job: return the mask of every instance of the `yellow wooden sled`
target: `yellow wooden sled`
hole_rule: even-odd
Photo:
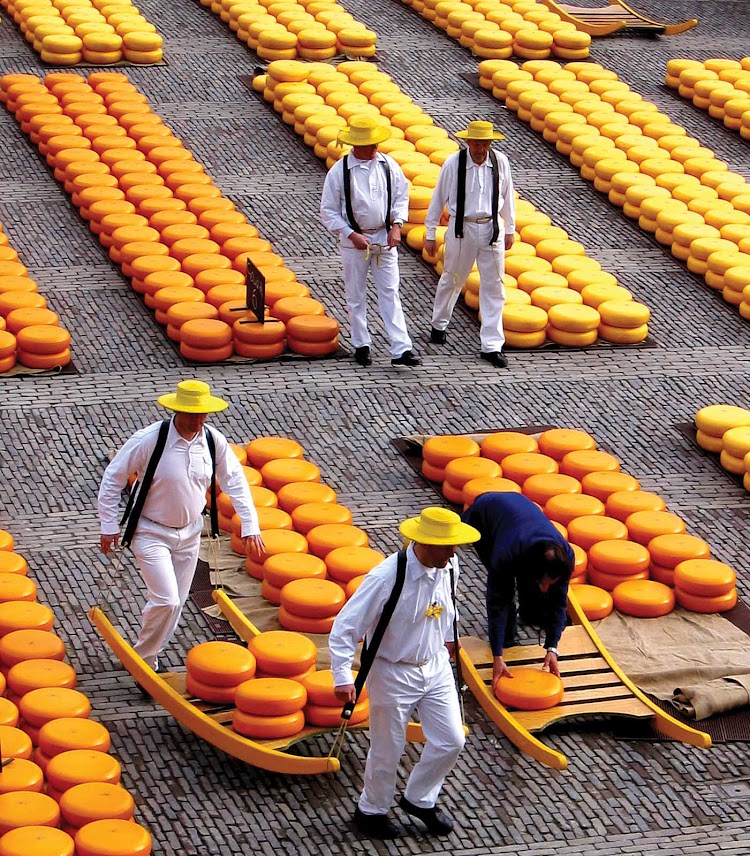
[[[565,770],[568,762],[565,756],[542,743],[535,735],[553,723],[569,717],[594,716],[620,716],[638,719],[653,719],[656,730],[673,739],[705,749],[711,746],[711,736],[681,723],[660,708],[631,682],[611,656],[582,611],[574,594],[569,592],[568,611],[573,624],[565,629],[558,647],[565,694],[559,705],[544,711],[510,711],[497,700],[492,690],[492,654],[488,642],[474,637],[463,637],[461,653],[464,680],[486,713],[498,727],[521,751],[553,769]],[[546,653],[540,646],[518,646],[504,651],[506,663],[517,666],[540,665]]]
[[[576,28],[594,37],[606,36],[616,32],[631,32],[670,36],[682,33],[694,27],[699,23],[697,19],[689,19],[683,22],[671,24],[651,19],[632,7],[624,0],[608,0],[608,5],[595,7],[580,7],[570,4],[559,3],[554,0],[541,0],[547,8],[555,12],[564,20],[574,24]]]

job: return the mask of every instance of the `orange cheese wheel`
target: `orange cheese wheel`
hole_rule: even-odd
[[[593,496],[606,503],[607,498],[614,492],[639,490],[640,484],[633,476],[617,471],[603,471],[589,473],[584,476],[581,482],[584,493]]]
[[[91,711],[91,705],[87,697],[82,693],[76,690],[64,687],[56,688],[40,688],[27,693],[20,699],[19,710],[25,722],[38,728],[54,718],[65,717],[88,718]]]
[[[75,850],[74,839],[66,832],[50,826],[33,825],[20,827],[7,832],[0,841],[0,856],[29,856],[33,854],[37,856],[74,856]]]
[[[710,545],[704,540],[695,536],[684,534],[666,534],[657,536],[648,542],[648,550],[654,563],[672,569],[682,562],[689,560],[704,560],[710,558]]]
[[[8,793],[22,791],[30,791],[38,793],[42,791],[44,786],[44,774],[40,767],[32,761],[27,759],[15,758],[12,764],[6,765],[3,769],[3,774],[0,778],[0,793]]]
[[[651,580],[632,580],[621,583],[614,588],[612,595],[615,607],[619,612],[636,617],[657,617],[665,615],[673,610],[675,603],[675,593],[667,585]]]
[[[581,485],[578,480],[566,475],[551,473],[533,475],[526,479],[523,484],[522,491],[524,495],[543,507],[553,496],[564,494],[581,494]]]
[[[652,562],[649,567],[649,575],[652,580],[662,583],[674,589],[674,570],[654,563]]]
[[[331,581],[312,578],[294,580],[286,584],[281,591],[281,605],[290,613],[299,617],[320,619],[334,617],[341,609],[345,602],[345,596],[340,586]]]
[[[19,363],[29,368],[40,369],[49,369],[64,366],[71,362],[71,352],[69,348],[59,352],[48,354],[37,354],[28,352],[19,348],[16,355]]]
[[[544,710],[555,706],[561,702],[564,694],[563,684],[559,677],[537,668],[531,668],[516,667],[510,669],[513,678],[502,677],[495,683],[494,692],[499,701],[508,707],[524,710]]]
[[[433,466],[442,469],[451,461],[457,458],[468,457],[478,457],[480,453],[480,446],[476,441],[464,436],[447,436],[436,436],[428,438],[423,445],[422,450],[423,459]]]
[[[32,740],[24,731],[17,727],[11,726],[0,726],[0,744],[2,748],[4,758],[19,758],[27,760],[31,759],[33,749]]]
[[[248,644],[249,649],[255,657],[260,670],[269,675],[282,676],[290,676],[298,674],[314,666],[317,654],[316,646],[312,641],[300,633],[285,631],[268,631],[253,637]]]
[[[368,547],[359,546],[345,547],[336,548],[325,555],[325,564],[329,575],[332,579],[346,584],[355,578],[365,575],[374,567],[382,562],[385,558],[384,554]]]
[[[0,553],[5,552],[12,551],[14,547],[14,540],[12,534],[6,530],[0,529]]]
[[[191,346],[181,340],[180,349],[180,353],[185,359],[197,362],[208,363],[223,362],[231,358],[233,351],[233,347],[231,343],[221,347],[212,348],[208,347],[204,348],[200,347]]]
[[[121,775],[121,766],[117,759],[105,753],[83,749],[67,751],[57,755],[50,760],[45,773],[48,785],[59,793],[63,793],[75,785],[94,781],[115,784],[119,783]]]
[[[553,474],[558,472],[558,464],[553,458],[537,453],[514,453],[503,458],[502,463],[503,476],[523,486],[526,479],[533,475],[544,474]]]
[[[576,597],[581,608],[588,619],[592,621],[602,619],[611,613],[613,609],[613,599],[611,594],[604,589],[591,585],[578,584],[570,586],[570,590]]]
[[[647,548],[635,542],[617,539],[600,541],[592,545],[588,552],[589,566],[608,574],[632,575],[648,570],[651,557]]]
[[[663,534],[681,534],[685,532],[686,526],[683,520],[675,514],[664,511],[639,511],[628,516],[625,521],[629,534],[630,540],[646,545],[654,538]]]
[[[261,556],[261,563],[265,561],[269,556],[281,553],[297,552],[304,553],[308,553],[308,543],[304,535],[287,529],[274,529],[261,531],[261,535],[264,543],[264,550]]]
[[[264,581],[273,587],[280,590],[288,583],[297,579],[325,579],[326,573],[326,563],[321,559],[309,554],[297,552],[289,552],[287,553],[279,553],[268,557],[263,564]]]
[[[181,342],[186,345],[196,348],[220,348],[232,344],[232,327],[219,319],[192,319],[184,323],[180,328]]]
[[[6,698],[0,698],[0,725],[4,725],[8,726],[17,727],[19,720],[19,713],[18,706]],[[6,684],[5,677],[3,675],[0,681],[0,688],[5,694]]]
[[[74,749],[86,749],[94,751],[108,752],[111,744],[109,733],[105,727],[99,723],[89,719],[63,717],[47,722],[39,731],[39,749],[48,760],[62,752]]]
[[[243,682],[237,689],[235,697],[235,703],[239,711],[256,716],[270,717],[285,716],[301,711],[307,701],[307,691],[302,683],[286,678],[258,678]]]
[[[256,509],[258,515],[259,525],[261,530],[273,530],[284,529],[291,530],[293,527],[292,517],[281,509],[272,507],[261,507]],[[241,520],[239,515],[234,515],[232,519],[236,534],[240,534]]]
[[[337,338],[339,333],[339,323],[334,319],[324,315],[295,315],[289,319],[286,329],[288,334],[298,342],[313,343],[328,343]]]
[[[617,471],[621,468],[619,461],[613,456],[605,452],[588,450],[578,450],[567,453],[560,462],[560,472],[572,476],[580,481],[589,473],[605,471]]]
[[[335,503],[337,499],[335,491],[328,486],[317,482],[303,481],[285,484],[278,490],[277,497],[280,507],[291,514],[298,505],[314,502],[326,502]]]
[[[263,323],[242,323],[247,320],[243,317],[237,318],[237,313],[232,311],[236,308],[233,300],[219,306],[220,314],[226,312],[232,318],[231,322],[234,336],[236,342],[253,346],[264,345],[275,345],[282,344],[286,333],[286,329],[283,323],[279,321],[268,320]],[[242,306],[246,305],[243,297]]]
[[[649,574],[648,570],[633,574],[628,575],[620,574],[611,574],[598,570],[590,565],[585,573],[589,583],[610,592],[619,584],[626,581],[631,581],[648,580]]]
[[[304,535],[317,526],[325,524],[339,524],[350,525],[352,521],[352,514],[346,507],[334,503],[317,502],[301,504],[293,510],[291,517],[294,529]]]
[[[605,515],[585,515],[574,519],[567,524],[568,532],[568,540],[588,551],[596,542],[608,540],[626,540],[628,536],[628,529],[625,524]]]
[[[573,576],[584,576],[587,569],[588,559],[586,551],[576,544],[570,544],[574,554],[574,563]]]
[[[535,453],[538,449],[538,443],[532,436],[518,432],[496,432],[487,436],[481,443],[481,455],[502,464],[504,458],[511,454],[528,453]]]
[[[81,828],[75,835],[76,856],[113,856],[149,856],[152,851],[152,839],[150,833],[143,827],[131,820],[108,819],[95,821]]]
[[[301,683],[305,687],[309,704],[320,706],[333,707],[340,709],[344,704],[336,697],[333,674],[330,669],[318,671],[304,678]],[[359,701],[365,701],[369,697],[365,686],[360,694]],[[356,670],[352,675],[356,680],[357,674]]]
[[[663,511],[667,508],[664,500],[656,494],[639,490],[626,490],[612,493],[606,500],[605,506],[607,515],[615,518],[624,522],[630,514],[640,511]]]
[[[210,641],[193,647],[188,653],[186,661],[187,670],[196,680],[213,686],[224,687],[234,687],[254,676],[256,667],[255,657],[244,645],[221,641]]]
[[[723,595],[711,597],[701,596],[689,593],[679,588],[675,588],[675,594],[677,602],[683,608],[693,612],[710,614],[725,612],[733,608],[737,603],[738,597],[736,588]]]
[[[436,467],[426,460],[423,460],[421,466],[421,471],[425,478],[431,481],[442,483],[444,482],[446,477],[444,468],[440,468]]]
[[[708,598],[725,596],[731,593],[736,583],[736,573],[731,567],[721,562],[709,559],[700,558],[681,561],[674,569],[674,584],[684,593]]]
[[[497,478],[502,476],[502,471],[500,465],[490,459],[477,456],[469,456],[454,459],[448,462],[444,469],[446,479],[456,491],[461,492],[466,482],[476,478]]]
[[[338,727],[341,723],[341,711],[343,707],[343,702],[335,707],[308,704],[304,707],[305,720],[311,725],[326,728]],[[348,723],[352,725],[364,722],[369,717],[369,700],[364,700],[357,703],[354,708]]]
[[[324,559],[329,552],[339,547],[368,546],[369,539],[365,531],[358,527],[350,525],[338,524],[325,524],[312,528],[307,534],[307,540],[310,552],[314,555]]]
[[[462,494],[463,502],[466,507],[470,506],[477,497],[486,493],[501,492],[521,493],[521,487],[511,480],[500,477],[493,478],[479,478],[471,479],[463,485]]]
[[[65,646],[63,641],[51,631],[31,630],[18,630],[3,636],[0,640],[0,664],[7,669],[20,662],[33,659],[46,659],[63,660],[65,655]]]
[[[345,592],[347,599],[351,598],[365,579],[367,575],[361,575],[354,578],[347,583],[345,587]]]
[[[32,354],[57,354],[69,348],[71,337],[67,331],[57,326],[43,325],[23,327],[17,334],[17,344],[19,349]]]
[[[605,511],[604,503],[595,497],[582,494],[558,494],[547,501],[544,507],[544,511],[547,517],[554,522],[558,522],[567,527],[576,517],[603,516]]]
[[[540,434],[537,441],[539,452],[560,461],[568,452],[580,450],[596,450],[596,441],[586,432],[574,429],[563,429],[559,428],[545,431]]]
[[[186,689],[188,694],[205,701],[220,704],[233,704],[236,690],[236,685],[230,686],[216,686],[207,684],[198,680],[190,672],[186,672]]]
[[[45,659],[43,660],[28,660],[18,663],[10,668],[7,674],[8,689],[20,698],[33,690],[45,687],[75,688],[77,680],[75,670],[68,664],[57,660]]]
[[[236,355],[245,359],[264,360],[274,359],[284,353],[286,346],[284,339],[277,342],[269,344],[248,344],[235,338],[233,346]]]
[[[325,307],[318,301],[309,297],[285,297],[275,301],[271,310],[274,317],[288,325],[292,318],[299,316],[308,316],[312,315],[325,316]]]
[[[37,592],[36,584],[28,577],[17,574],[4,574],[0,573],[0,602],[19,601],[35,601]]]
[[[0,550],[0,573],[16,574],[26,576],[28,569],[27,562],[23,556],[8,549]]]
[[[291,458],[283,458],[269,461],[260,467],[264,483],[269,489],[277,492],[285,485],[295,482],[320,482],[320,471],[315,464],[301,459]]]
[[[250,485],[250,490],[254,505],[257,509],[261,507],[277,507],[278,505],[276,494],[266,488]]]
[[[305,723],[305,716],[301,709],[284,715],[254,715],[237,710],[233,713],[232,726],[237,733],[252,739],[280,739],[293,736],[303,730]]]
[[[72,786],[62,795],[59,805],[62,816],[66,823],[77,828],[98,820],[113,819],[129,820],[133,818],[135,807],[133,797],[122,785],[103,782],[87,782]]]
[[[281,588],[272,585],[264,578],[261,583],[261,596],[278,607],[281,603]]]
[[[335,616],[323,618],[314,618],[302,616],[291,613],[282,605],[279,605],[278,620],[280,625],[288,631],[292,631],[309,634],[328,634],[332,628]]]
[[[57,827],[60,819],[60,811],[57,804],[52,798],[44,794],[26,791],[0,794],[0,835],[4,835],[12,830],[24,827],[34,826]]]

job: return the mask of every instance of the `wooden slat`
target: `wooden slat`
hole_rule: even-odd
[[[555,722],[570,716],[623,716],[642,719],[653,717],[653,712],[634,696],[625,699],[607,700],[589,703],[585,708],[572,710],[562,705],[543,711],[514,711],[513,716],[522,726],[532,733],[542,731]]]
[[[632,697],[632,693],[621,683],[619,685],[607,687],[587,688],[581,687],[566,691],[560,706],[564,707],[578,705],[608,699]]]

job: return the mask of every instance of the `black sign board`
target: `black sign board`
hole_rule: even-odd
[[[246,258],[247,271],[246,274],[246,306],[234,309],[231,311],[244,311],[248,309],[252,311],[256,317],[258,323],[264,324],[265,318],[265,277],[261,271],[255,266],[249,258]],[[244,320],[240,323],[257,323],[249,320]]]

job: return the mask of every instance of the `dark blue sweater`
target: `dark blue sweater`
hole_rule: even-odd
[[[480,531],[482,538],[475,545],[478,555],[487,569],[487,586],[486,591],[489,641],[494,656],[501,656],[510,612],[514,607],[514,595],[518,594],[520,615],[537,613],[544,615],[545,647],[555,647],[559,641],[566,622],[568,580],[559,580],[544,594],[530,574],[525,558],[528,549],[539,542],[554,542],[565,547],[572,568],[574,561],[574,554],[569,544],[536,505],[523,495],[512,493],[487,493],[479,496],[463,515],[463,520]]]

